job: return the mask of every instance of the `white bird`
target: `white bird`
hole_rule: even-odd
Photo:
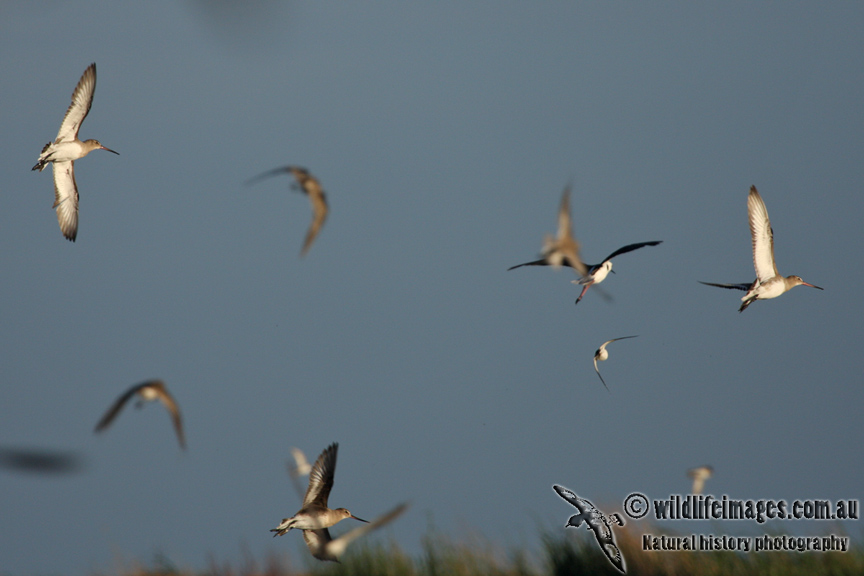
[[[309,530],[316,530],[326,528],[333,525],[346,518],[353,518],[362,522],[369,522],[352,515],[346,508],[328,509],[328,500],[333,484],[338,447],[338,443],[333,443],[321,453],[311,469],[308,488],[304,498],[302,507],[293,517],[284,519],[275,529],[271,529],[275,536],[281,536],[292,529]]]
[[[606,346],[611,343],[619,340],[638,337],[636,336],[629,336],[625,337],[621,337],[609,340],[603,343],[596,351],[594,357],[594,368],[608,392],[609,390],[599,371],[597,364],[598,361],[605,361],[609,356]]]
[[[62,233],[69,241],[75,241],[77,235],[78,219],[78,192],[74,174],[74,161],[83,157],[93,150],[99,149],[119,154],[103,145],[98,141],[91,138],[83,142],[78,139],[78,132],[91,107],[96,85],[96,66],[94,62],[83,73],[72,95],[72,101],[65,115],[56,138],[44,146],[36,164],[32,169],[42,171],[50,161],[53,165],[55,196],[54,207],[57,211],[58,222]]]
[[[573,237],[569,201],[571,188],[569,184],[563,191],[558,218],[558,229],[556,238],[547,234],[544,241],[544,246],[541,259],[510,267],[507,271],[524,266],[533,265],[550,265],[557,269],[564,265],[574,268],[579,274],[584,276],[587,272],[586,266],[582,262],[579,255],[580,247],[578,241]]]
[[[785,277],[781,276],[777,268],[774,255],[773,230],[771,226],[766,207],[755,186],[751,186],[748,198],[748,211],[752,245],[753,260],[757,278],[751,284],[721,284],[702,282],[702,284],[729,289],[736,289],[748,292],[741,300],[743,300],[738,312],[743,312],[753,301],[775,298],[796,286],[803,285],[822,290],[824,289],[804,281],[798,276],[792,275]]]
[[[709,464],[704,466],[697,467],[688,470],[687,474],[693,481],[691,492],[692,494],[697,495],[701,494],[706,480],[712,477],[713,469]]]
[[[403,503],[397,506],[385,514],[377,518],[370,523],[355,528],[335,539],[332,538],[327,528],[303,531],[304,540],[313,556],[319,560],[339,562],[339,558],[343,555],[348,546],[356,539],[393,521],[407,509],[407,504]]]
[[[576,299],[575,304],[579,303],[590,286],[601,283],[608,276],[609,272],[613,272],[611,259],[621,254],[627,253],[645,246],[655,246],[663,242],[661,241],[646,241],[627,245],[618,249],[604,259],[600,264],[585,265],[588,270],[579,280],[570,281],[575,284],[584,286],[578,298]]]
[[[163,404],[170,414],[180,447],[186,449],[183,429],[182,418],[178,405],[161,380],[150,380],[134,386],[121,395],[107,411],[97,425],[94,431],[98,433],[107,428],[113,421],[127,402],[134,396],[139,396],[136,408],[141,408],[145,402],[158,400]]]
[[[268,171],[249,180],[247,184],[269,177],[284,173],[289,173],[293,175],[301,191],[308,196],[313,212],[313,218],[305,238],[303,247],[300,256],[305,256],[323,225],[327,217],[329,209],[326,199],[326,195],[317,179],[304,168],[293,166],[285,166]]]

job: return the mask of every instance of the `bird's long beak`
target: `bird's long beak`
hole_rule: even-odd
[[[820,287],[809,283],[805,282],[802,281],[802,284],[806,286],[812,287],[820,290],[824,290],[825,289]]]
[[[365,523],[369,523],[369,521],[365,520],[364,520],[353,515],[351,515],[351,518]]]
[[[100,149],[110,152],[115,153],[113,154],[119,155],[119,153],[104,146],[101,146],[100,144]]]
[[[615,270],[611,269],[610,268],[610,272],[614,274],[616,274]]]

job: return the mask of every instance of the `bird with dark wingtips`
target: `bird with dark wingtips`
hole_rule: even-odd
[[[296,185],[292,185],[292,189],[298,189],[308,196],[312,207],[313,215],[312,221],[306,235],[300,255],[305,256],[326,220],[329,210],[325,194],[318,180],[304,168],[295,166],[286,166],[273,169],[248,180],[247,185],[263,179],[285,173],[293,175],[296,181]]]
[[[568,184],[563,191],[559,211],[557,236],[546,235],[541,259],[509,267],[508,271],[524,266],[532,266],[537,265],[559,267],[563,265],[573,268],[581,275],[585,275],[587,270],[579,255],[580,246],[573,236],[569,202],[571,188]]]
[[[338,443],[333,443],[321,453],[313,466],[310,473],[308,489],[305,495],[301,509],[292,517],[283,519],[279,525],[270,531],[275,533],[274,537],[283,535],[292,529],[299,529],[304,531],[325,529],[347,518],[352,518],[365,523],[369,522],[355,516],[345,508],[329,509],[328,504],[329,494],[333,485],[338,447]],[[317,543],[324,539],[323,533],[316,535],[304,536],[311,551],[315,554],[310,539]]]
[[[573,492],[568,489],[558,485],[553,485],[554,489],[559,496],[579,510],[579,514],[570,517],[565,527],[571,527],[578,528],[584,521],[588,527],[594,534],[599,546],[612,564],[622,573],[626,573],[626,564],[616,543],[610,522],[620,526],[624,526],[624,520],[617,512],[608,516],[599,511],[590,501],[579,497]]]
[[[746,291],[739,309],[739,313],[744,311],[749,305],[757,300],[772,299],[799,285],[803,285],[823,290],[821,287],[805,282],[798,276],[792,275],[785,277],[780,275],[775,262],[774,251],[773,232],[765,204],[755,186],[751,186],[748,196],[748,214],[751,237],[754,267],[757,277],[752,283],[724,284],[701,282],[703,284],[716,287]]]
[[[654,246],[659,245],[663,241],[646,241],[627,245],[618,249],[605,258],[600,264],[586,265],[588,272],[579,279],[571,282],[584,287],[575,302],[575,305],[579,303],[587,291],[592,285],[601,283],[607,277],[610,272],[614,273],[611,260],[616,256],[627,253],[646,246]]]
[[[552,266],[557,268],[563,265],[575,269],[580,276],[578,280],[571,281],[575,284],[584,286],[575,304],[578,304],[590,286],[601,283],[612,270],[612,258],[638,249],[647,246],[656,246],[663,241],[652,241],[635,243],[627,245],[618,249],[605,258],[601,263],[590,265],[583,262],[580,255],[580,246],[573,236],[569,205],[570,185],[564,191],[559,212],[559,226],[557,238],[547,235],[545,242],[542,258],[510,267],[508,271],[525,266]]]
[[[96,66],[94,62],[85,70],[72,94],[72,101],[65,115],[55,140],[44,146],[36,164],[31,170],[42,171],[49,162],[53,164],[55,195],[54,207],[57,211],[58,222],[62,233],[69,240],[74,242],[77,236],[79,195],[74,174],[74,161],[84,157],[92,151],[98,149],[105,150],[117,154],[114,150],[109,149],[96,140],[90,139],[82,142],[78,138],[78,132],[91,107],[96,85]]]
[[[355,528],[335,539],[332,538],[327,528],[303,531],[303,536],[308,548],[314,557],[320,560],[339,562],[339,558],[353,541],[376,529],[380,528],[393,521],[407,509],[407,504],[403,503],[369,523]]]
[[[128,401],[135,396],[139,397],[135,406],[140,409],[145,402],[159,400],[165,407],[171,416],[174,428],[181,448],[186,449],[181,413],[178,405],[161,380],[150,380],[134,386],[121,395],[106,412],[95,428],[96,433],[102,432],[110,425]]]
[[[606,346],[614,341],[638,337],[636,336],[628,336],[626,337],[621,337],[609,340],[603,343],[596,351],[594,357],[594,368],[608,392],[609,391],[608,387],[599,371],[597,364],[598,361],[605,361],[609,356]]]

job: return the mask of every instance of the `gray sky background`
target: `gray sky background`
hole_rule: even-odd
[[[862,498],[862,202],[864,114],[864,4],[725,3],[720,4],[591,2],[275,3],[240,9],[218,2],[4,4],[0,11],[1,132],[6,143],[0,162],[1,355],[0,448],[38,448],[77,452],[87,464],[79,474],[46,478],[0,470],[0,569],[5,574],[91,574],[164,554],[181,568],[278,552],[300,567],[308,560],[298,533],[273,540],[268,530],[299,507],[284,467],[292,445],[313,458],[333,440],[341,443],[332,503],[369,520],[405,499],[413,506],[387,533],[413,553],[430,525],[457,538],[477,532],[498,545],[536,547],[539,526],[558,529],[571,511],[550,489],[556,482],[613,509],[634,489],[657,499],[689,490],[686,468],[708,463],[717,469],[705,491],[740,498]],[[121,156],[96,151],[75,165],[81,200],[78,242],[63,240],[54,213],[52,175],[30,171],[43,145],[55,136],[77,80],[93,60],[99,68],[95,102],[79,136],[98,139]],[[561,189],[571,180],[574,227],[589,263],[632,241],[663,240],[663,244],[616,258],[614,274],[600,286],[615,299],[608,303],[592,288],[577,308],[570,270],[506,268],[537,257],[545,233],[554,232]],[[803,287],[737,314],[740,294],[697,284],[753,280],[745,201],[750,185],[757,185],[771,214],[779,270],[826,288],[822,292]],[[182,454],[162,408],[127,409],[104,436],[91,433],[102,412],[127,386],[162,377],[182,407],[190,450]],[[297,257],[310,219],[309,203],[280,177],[246,188],[245,179],[288,162],[308,167],[328,192],[332,214],[305,260]],[[824,523],[725,526],[730,535],[776,529],[821,535]],[[640,338],[614,343],[601,369],[612,393],[606,392],[593,370],[592,353],[605,339],[635,334]],[[844,527],[860,537],[858,522]]]

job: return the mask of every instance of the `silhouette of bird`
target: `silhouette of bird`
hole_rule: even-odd
[[[739,313],[744,311],[749,305],[757,300],[776,298],[797,285],[803,285],[823,290],[821,287],[805,282],[798,276],[792,275],[785,277],[780,275],[775,262],[774,251],[773,232],[765,204],[755,186],[751,186],[748,196],[748,213],[751,236],[754,267],[757,277],[752,283],[724,284],[701,282],[703,284],[728,289],[735,289],[747,292],[739,309]]]
[[[612,564],[622,573],[626,573],[625,561],[616,543],[610,522],[620,526],[624,526],[624,520],[617,512],[608,516],[599,511],[590,501],[579,497],[573,492],[568,489],[558,485],[552,485],[558,495],[579,510],[579,514],[570,517],[565,527],[571,527],[578,528],[584,521],[594,534],[599,546]]]
[[[178,405],[161,380],[150,380],[134,386],[121,395],[107,411],[96,426],[94,431],[98,433],[106,429],[113,421],[125,405],[133,396],[137,396],[136,408],[141,408],[145,402],[158,400],[163,404],[170,414],[177,437],[181,448],[186,448],[181,415]]]
[[[53,164],[55,195],[54,207],[57,211],[58,222],[62,233],[69,240],[74,242],[77,236],[78,220],[78,205],[79,197],[74,172],[74,161],[84,157],[93,150],[99,149],[119,154],[113,150],[103,146],[98,140],[90,139],[82,142],[78,138],[78,132],[91,107],[96,85],[96,66],[94,62],[85,70],[72,94],[72,100],[62,122],[56,138],[44,146],[36,164],[31,170],[42,171],[49,162]]]
[[[402,503],[370,523],[353,529],[336,539],[332,539],[328,529],[324,528],[312,530],[303,530],[303,536],[308,548],[314,557],[320,560],[339,562],[338,558],[344,553],[350,543],[358,538],[391,522],[403,513],[407,508],[407,504]]]
[[[309,530],[317,530],[329,527],[346,518],[353,518],[362,522],[369,522],[352,515],[346,508],[328,509],[328,497],[333,485],[335,468],[338,448],[338,443],[333,443],[321,453],[311,469],[308,488],[304,498],[302,507],[293,517],[283,519],[279,526],[270,531],[275,533],[273,537],[283,535],[292,529]],[[318,535],[319,540],[324,536]]]
[[[687,474],[693,481],[691,492],[692,494],[697,495],[701,494],[706,480],[712,477],[713,473],[713,468],[709,465],[699,466],[688,470]]]
[[[305,256],[326,220],[329,208],[326,199],[326,195],[317,179],[310,174],[305,168],[294,166],[286,166],[273,169],[250,179],[246,184],[251,184],[260,180],[280,174],[287,173],[293,175],[296,181],[296,185],[292,185],[292,189],[298,189],[308,196],[312,207],[313,217],[305,238],[303,247],[300,256]]]
[[[621,337],[609,340],[605,342],[595,351],[594,360],[594,368],[608,392],[609,390],[599,371],[597,364],[598,361],[605,361],[609,356],[606,346],[611,343],[619,340],[638,337],[636,336],[629,336],[625,337]]]

